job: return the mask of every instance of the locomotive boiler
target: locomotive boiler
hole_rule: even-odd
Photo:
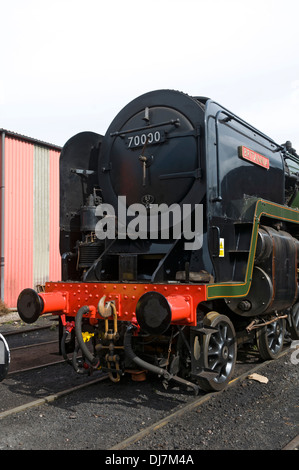
[[[59,315],[61,352],[78,373],[90,373],[95,370],[106,371],[115,383],[126,373],[131,373],[134,380],[142,380],[148,372],[158,374],[165,385],[176,384],[216,391],[223,389],[232,377],[239,345],[247,341],[255,343],[263,359],[274,359],[280,354],[286,332],[293,339],[299,339],[298,262],[299,204],[299,158],[290,142],[280,145],[214,101],[204,97],[192,97],[177,91],[159,90],[139,96],[122,109],[112,122],[104,136],[91,132],[82,132],[71,138],[62,149],[60,160],[60,248],[62,263],[62,282],[46,282],[44,293],[27,288],[19,294],[18,311],[23,321],[31,323],[44,313]]]

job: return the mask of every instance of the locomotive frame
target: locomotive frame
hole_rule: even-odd
[[[62,151],[60,164],[61,178],[60,248],[62,257],[62,282],[46,282],[44,293],[25,288],[18,298],[18,310],[21,318],[28,323],[34,322],[43,313],[59,314],[60,324],[61,353],[78,373],[90,373],[97,369],[107,371],[112,381],[118,382],[123,374],[129,370],[135,380],[143,379],[148,371],[161,375],[164,385],[178,383],[199,390],[223,390],[233,375],[238,346],[245,342],[255,343],[263,359],[275,359],[281,353],[286,328],[291,339],[299,339],[298,266],[298,223],[299,158],[289,142],[282,146],[213,101],[202,97],[190,97],[180,92],[161,90],[143,95],[130,103],[117,115],[104,137],[93,133],[81,133],[69,140]],[[204,208],[203,245],[198,250],[183,251],[183,239],[137,241],[120,238],[113,241],[99,240],[95,237],[96,209],[104,203],[117,204],[117,195],[127,195],[130,204],[142,201],[148,209],[150,203],[202,203]]]

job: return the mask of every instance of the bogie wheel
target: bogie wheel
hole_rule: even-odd
[[[229,318],[216,312],[209,312],[204,319],[204,325],[208,327],[216,328],[215,332],[203,336],[203,363],[205,368],[217,373],[217,376],[212,378],[205,378],[201,377],[198,379],[198,383],[201,388],[206,391],[219,391],[225,388],[230,380],[233,374],[235,366],[237,353],[237,345],[235,329]]]
[[[291,335],[291,339],[294,340],[299,340],[299,302],[297,302],[292,308],[291,312],[289,316],[288,329]]]
[[[277,321],[265,326],[258,328],[256,334],[257,345],[259,350],[260,355],[263,360],[267,360],[276,359],[279,355],[282,350],[283,346],[285,331],[285,319],[278,319]]]

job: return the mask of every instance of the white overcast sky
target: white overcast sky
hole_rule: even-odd
[[[162,88],[176,89],[195,96],[208,96],[253,125],[279,143],[290,140],[299,152],[299,0],[293,0],[49,0],[0,0],[0,38],[1,42],[0,65],[0,127],[61,146],[74,134],[88,130],[104,134],[115,115],[131,100],[143,93]]]

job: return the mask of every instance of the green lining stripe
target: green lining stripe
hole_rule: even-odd
[[[207,287],[207,300],[226,297],[242,297],[247,295],[250,289],[254,264],[256,246],[259,227],[261,217],[264,215],[268,217],[295,223],[299,225],[299,211],[288,207],[279,205],[262,199],[258,199],[256,204],[253,222],[254,222],[252,232],[250,250],[247,266],[246,274],[244,283],[224,283],[209,285]]]

